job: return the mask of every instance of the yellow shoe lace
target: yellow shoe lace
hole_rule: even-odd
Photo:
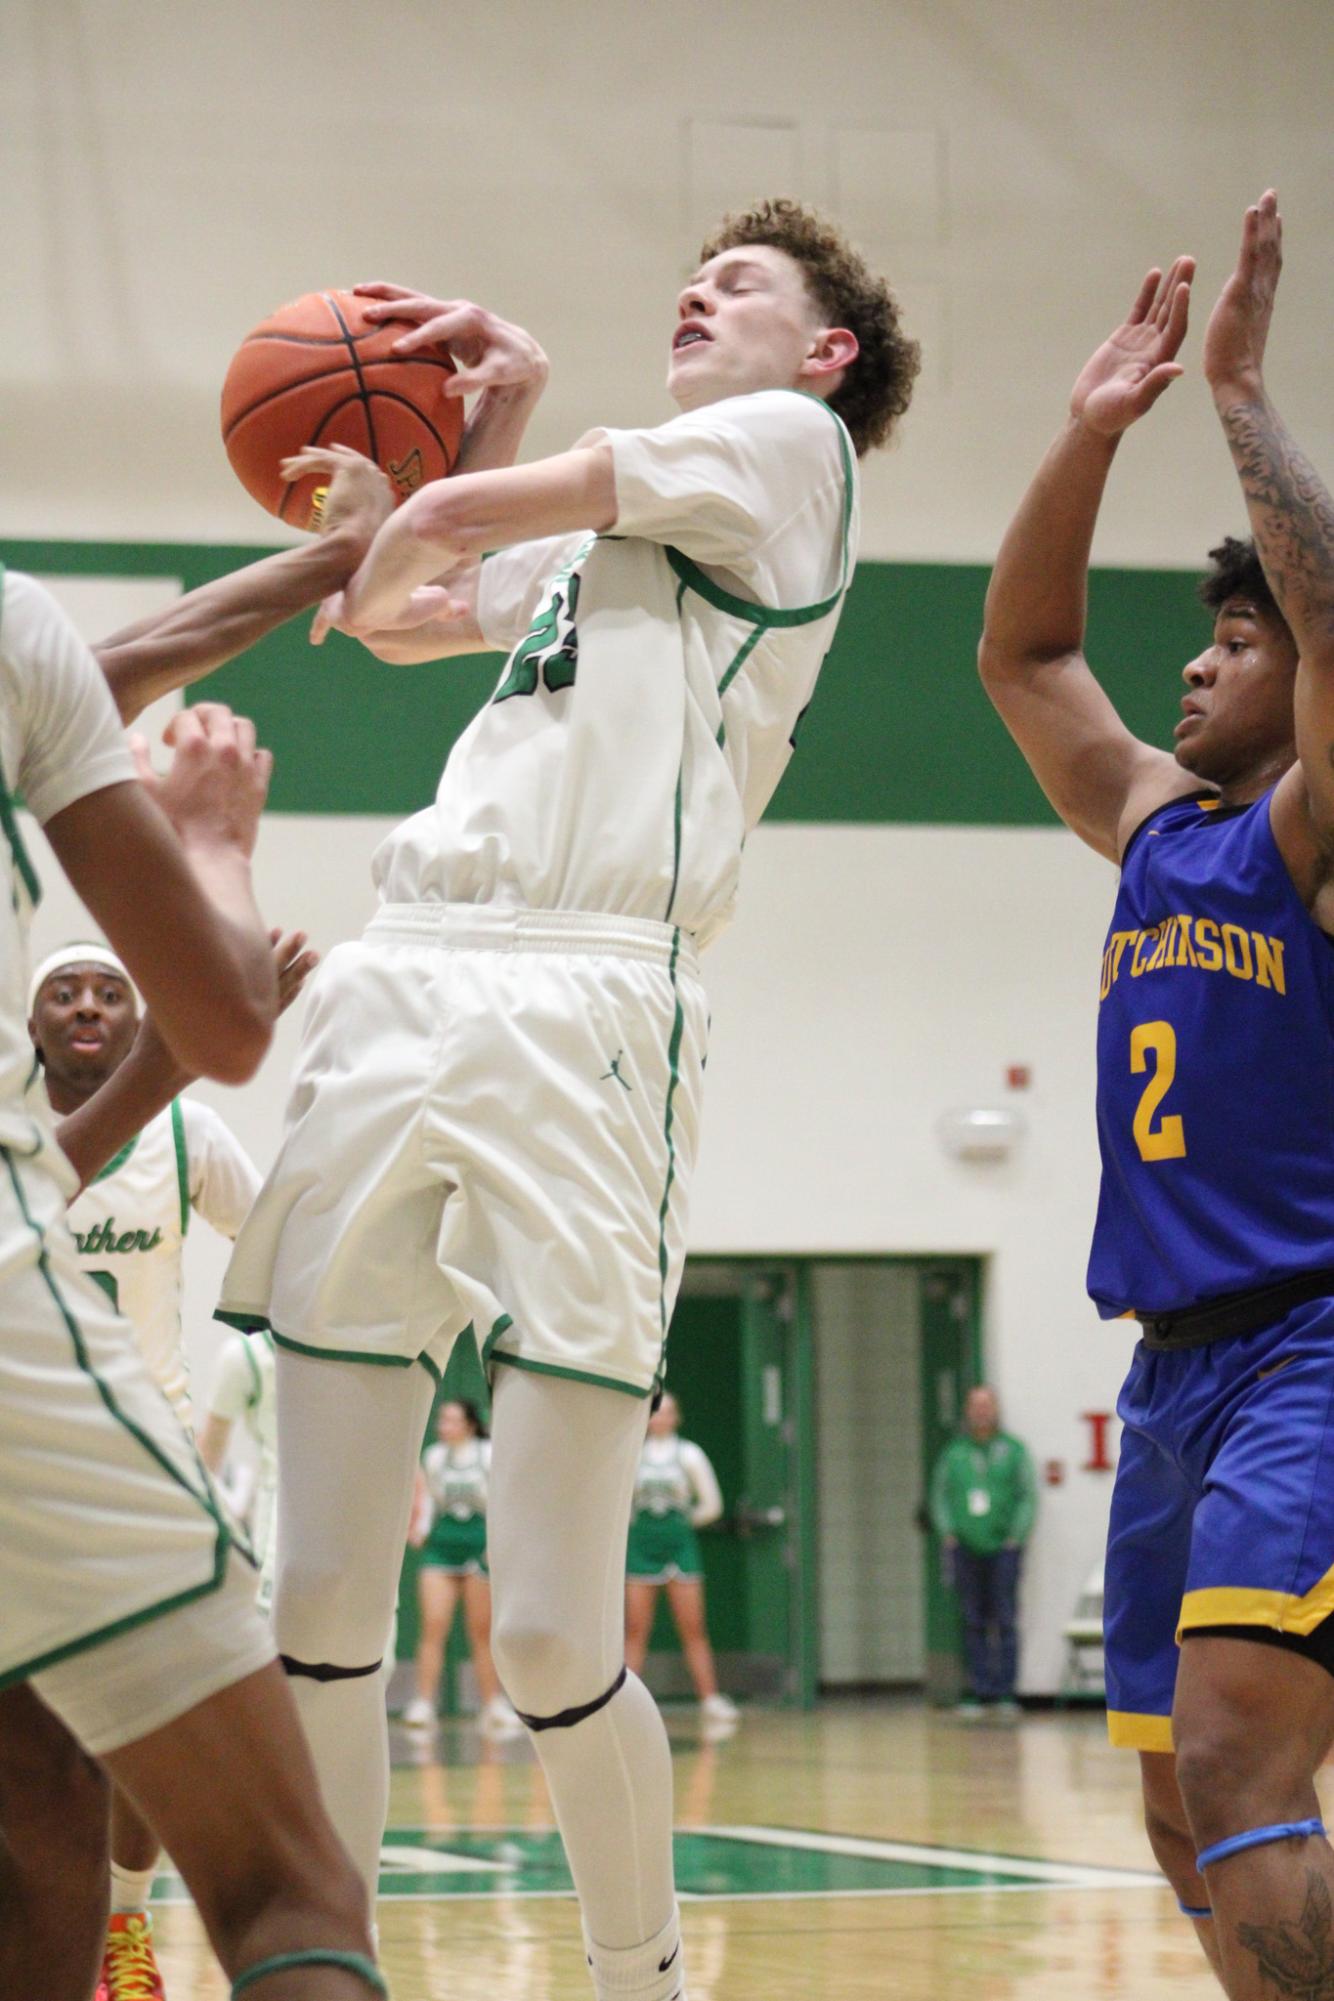
[[[158,2001],[164,1991],[153,1951],[151,1919],[130,1917],[123,1928],[117,1928],[109,1932],[105,1951],[105,1972],[109,2001]]]

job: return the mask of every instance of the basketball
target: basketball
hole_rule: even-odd
[[[221,394],[222,437],[231,466],[248,492],[269,512],[300,527],[310,526],[318,479],[311,477],[289,485],[282,477],[281,461],[309,446],[349,445],[375,460],[404,498],[428,481],[448,475],[457,456],[464,417],[462,398],[445,398],[442,384],[454,365],[444,347],[397,357],[392,346],[405,330],[404,321],[377,322],[366,317],[369,301],[343,290],[310,293],[284,306],[248,333],[229,365]]]

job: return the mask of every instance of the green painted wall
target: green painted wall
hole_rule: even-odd
[[[768,813],[772,820],[1025,825],[1054,824],[1053,816],[991,710],[976,676],[975,653],[988,571],[981,565],[862,563],[795,756]],[[208,694],[251,714],[277,759],[271,805],[278,812],[407,814],[430,802],[448,749],[499,678],[499,656],[475,656],[433,666],[388,668],[337,635],[318,651],[307,647],[305,618],[290,624],[205,683]],[[1091,587],[1089,653],[1131,729],[1148,739],[1168,745],[1178,713],[1180,668],[1204,645],[1208,629],[1187,572],[1095,571]],[[179,576],[187,589],[270,551],[236,546],[9,541],[0,551],[13,566],[49,574]]]

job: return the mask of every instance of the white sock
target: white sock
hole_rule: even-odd
[[[156,1873],[156,1864],[141,1872],[127,1869],[113,1861],[110,1868],[111,1886],[110,1910],[112,1914],[138,1914],[146,1911],[152,1884]]]
[[[625,1950],[607,1950],[584,1937],[597,2001],[685,2001],[686,1992],[680,1929],[679,1910],[674,1908],[669,1921],[655,1937],[640,1945]]]

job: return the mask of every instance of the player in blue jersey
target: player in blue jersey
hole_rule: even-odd
[[[1334,1996],[1334,1862],[1312,1781],[1334,1738],[1334,688],[1334,503],[1269,402],[1261,369],[1281,258],[1276,197],[1248,210],[1239,260],[1208,323],[1203,364],[1245,491],[1255,543],[1223,542],[1201,592],[1215,619],[1211,644],[1183,670],[1186,689],[1173,755],[1134,739],[1091,674],[1083,652],[1087,566],[1098,507],[1120,437],[1179,375],[1194,265],[1188,258],[1148,275],[1128,319],[1092,357],[1074,386],[1070,415],[1009,528],[990,586],[980,664],[987,689],[1054,806],[1073,830],[1122,870],[1100,976],[1097,1123],[1104,1171],[1088,1283],[1103,1317],[1136,1316],[1142,1333],[1119,1406],[1125,1429],[1109,1530],[1106,1593],[1108,1703],[1112,1741],[1140,1750],[1148,1827],[1154,1850],[1233,2001],[1277,1993]]]

